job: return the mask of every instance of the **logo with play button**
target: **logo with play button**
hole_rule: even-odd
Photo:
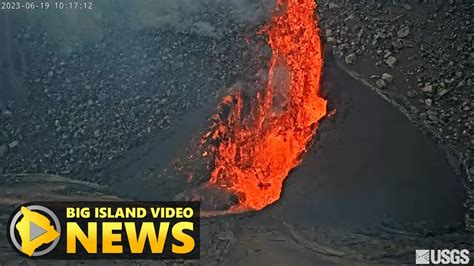
[[[32,205],[30,206],[22,206],[19,211],[14,214],[9,226],[9,239],[12,246],[20,252],[30,257],[36,257],[45,255],[52,251],[58,243],[61,230],[59,221],[56,215],[49,209],[45,207],[37,205]]]

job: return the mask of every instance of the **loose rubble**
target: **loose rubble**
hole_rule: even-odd
[[[389,97],[406,97],[411,105],[408,109],[413,117],[418,117],[422,125],[441,137],[438,142],[462,155],[460,159],[468,169],[473,165],[474,131],[474,90],[472,86],[474,63],[473,21],[474,3],[470,1],[368,1],[320,0],[318,12],[320,17],[323,36],[327,43],[349,68],[371,82]],[[466,221],[474,221],[474,193],[470,191],[467,203],[468,211]],[[471,174],[467,173],[466,184],[468,190],[474,190],[474,182]],[[357,55],[357,61],[347,59],[352,55]]]
[[[241,25],[235,25],[228,22],[227,31],[217,34],[200,34],[195,31],[178,31],[170,27],[136,30],[121,25],[108,27],[98,42],[81,42],[66,44],[51,37],[47,31],[37,32],[28,27],[18,34],[17,39],[23,46],[27,47],[30,54],[34,54],[25,77],[28,94],[24,102],[0,100],[0,173],[40,172],[72,175],[87,178],[99,178],[100,172],[110,163],[166,128],[183,113],[207,103],[220,89],[230,87],[252,62],[248,45],[244,42],[245,28]],[[210,17],[216,20],[225,20],[225,13]],[[197,14],[208,19],[210,14]]]

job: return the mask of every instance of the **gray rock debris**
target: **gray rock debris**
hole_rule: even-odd
[[[383,89],[387,87],[386,82],[382,79],[378,79],[376,82],[377,87],[381,89]]]
[[[405,26],[403,27],[397,31],[397,36],[400,38],[406,38],[410,33],[409,27],[407,26]]]
[[[19,141],[15,141],[17,140],[10,142],[8,145],[9,148],[12,149],[18,146],[19,145]]]
[[[397,61],[397,60],[394,56],[390,56],[386,59],[385,63],[391,68],[393,68],[395,64]]]
[[[345,58],[345,60],[346,64],[351,65],[353,65],[355,63],[356,59],[357,59],[356,54],[352,53],[348,55]]]
[[[383,80],[387,83],[389,84],[393,82],[394,78],[394,76],[392,75],[387,73],[383,73],[381,77],[382,79]]]

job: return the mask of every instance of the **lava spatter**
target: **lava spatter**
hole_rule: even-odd
[[[202,142],[207,144],[213,163],[209,183],[230,191],[238,195],[238,204],[231,208],[235,211],[259,210],[279,199],[284,181],[290,171],[301,162],[301,156],[305,151],[316,130],[318,122],[327,113],[326,100],[320,96],[320,84],[323,62],[323,54],[314,13],[316,5],[314,0],[278,0],[271,20],[262,31],[268,35],[268,42],[272,50],[268,80],[264,88],[249,99],[242,90],[236,90],[223,98],[212,119],[213,123],[209,131],[202,137]]]

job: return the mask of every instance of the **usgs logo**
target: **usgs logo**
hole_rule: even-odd
[[[445,249],[441,250],[429,250],[416,250],[416,264],[423,264],[427,265],[432,264],[468,264],[470,260],[469,255],[469,250],[465,249],[459,250],[456,249],[452,250]]]

